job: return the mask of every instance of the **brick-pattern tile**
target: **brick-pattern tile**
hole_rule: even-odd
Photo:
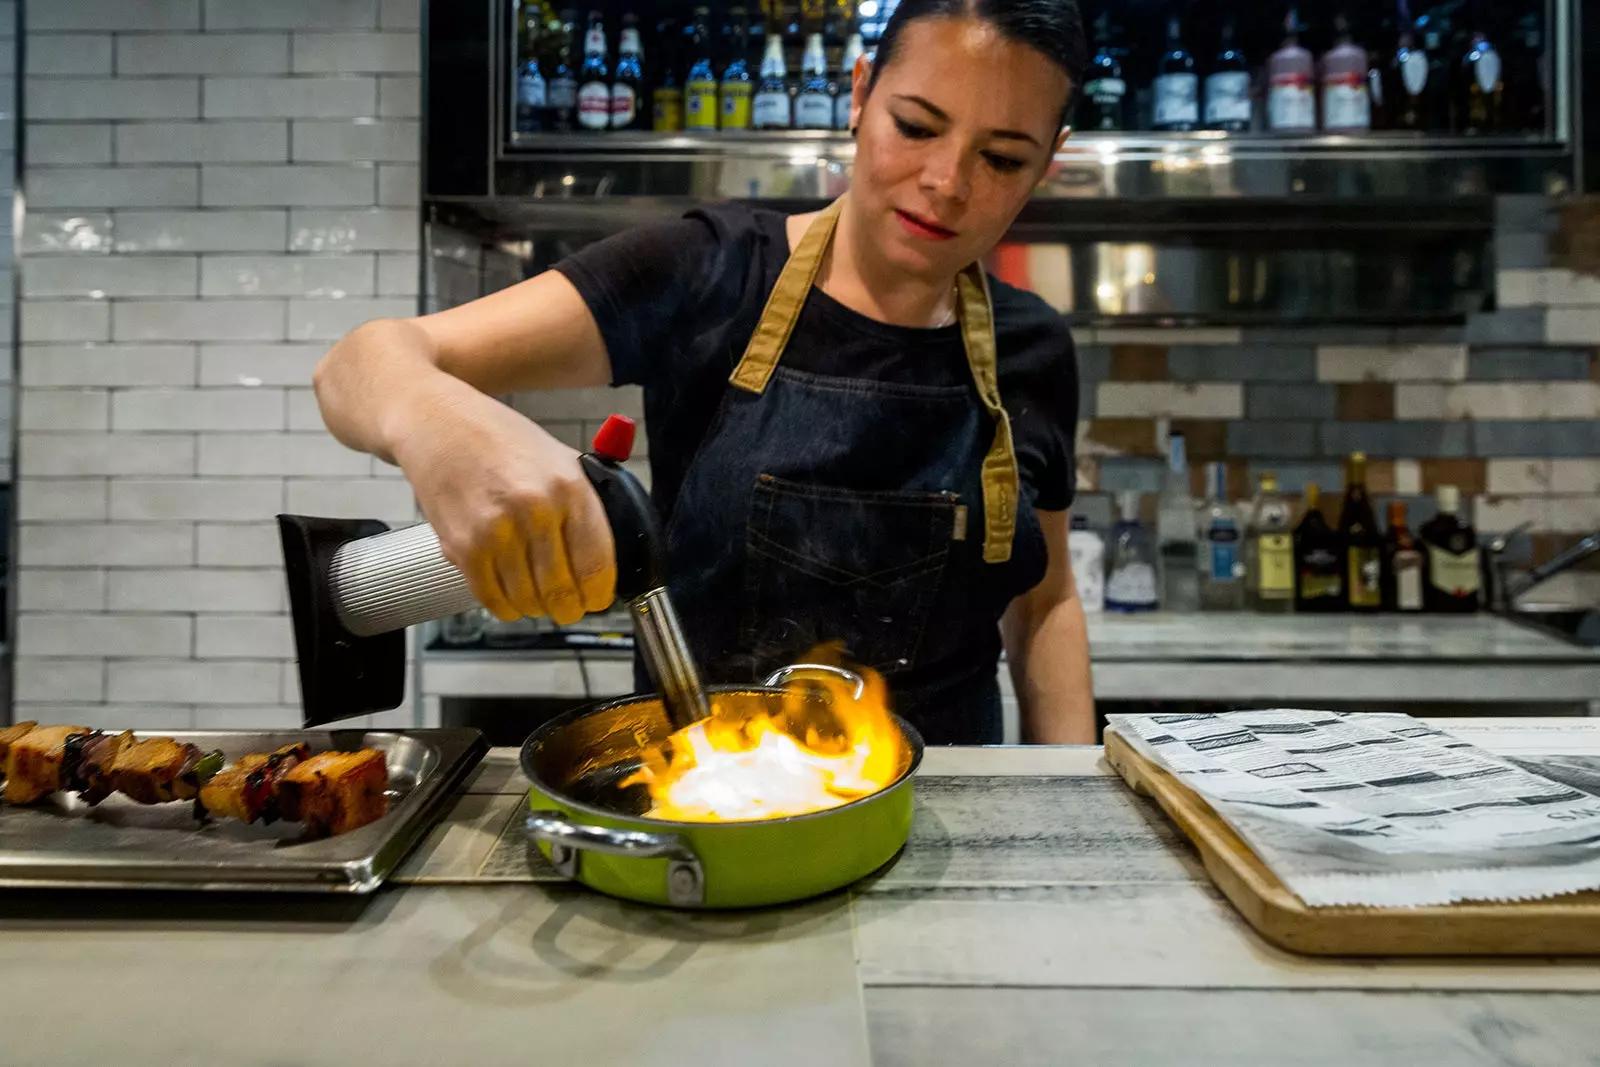
[[[1423,459],[1420,464],[1424,491],[1433,493],[1442,485],[1454,485],[1461,489],[1463,496],[1483,494],[1487,488],[1487,464],[1484,459]]]
[[[1396,391],[1394,385],[1378,382],[1341,383],[1337,388],[1336,413],[1338,419],[1351,422],[1386,421],[1396,418]]]
[[[1186,452],[1191,464],[1225,458],[1228,451],[1229,422],[1221,420],[1193,419],[1172,419],[1169,427],[1171,432],[1182,435],[1185,439]]]
[[[1153,419],[1096,419],[1088,422],[1079,448],[1080,454],[1105,455],[1150,455],[1156,452],[1156,426]]]
[[[1310,382],[1316,378],[1315,353],[1310,345],[1281,345],[1249,344],[1245,345],[1177,345],[1170,350],[1168,359],[1172,380],[1179,381]]]
[[[1168,379],[1167,349],[1161,346],[1128,344],[1110,346],[1109,380],[1121,382],[1160,382]]]

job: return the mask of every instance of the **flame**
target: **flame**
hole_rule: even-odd
[[[861,693],[843,677],[820,671],[795,674],[778,700],[758,694],[714,694],[711,716],[677,732],[645,753],[644,765],[622,785],[645,784],[654,802],[648,816],[662,820],[707,822],[775,819],[834,808],[885,788],[899,778],[906,745],[891,714],[887,686],[878,673],[853,667],[864,678]],[[807,658],[808,664],[829,661],[820,651]]]

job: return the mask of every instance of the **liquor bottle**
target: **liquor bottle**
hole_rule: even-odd
[[[1105,607],[1106,550],[1105,541],[1101,534],[1090,528],[1087,516],[1075,514],[1072,518],[1069,536],[1069,556],[1079,600],[1086,613],[1102,612]]]
[[[1542,18],[1538,12],[1528,12],[1518,22],[1510,46],[1506,50],[1505,75],[1505,130],[1543,134],[1547,132],[1548,96],[1550,88],[1548,79],[1549,59],[1545,48]]]
[[[528,3],[520,8],[513,70],[512,133],[537,133],[544,126],[548,104],[547,82],[541,69],[538,52],[543,33],[542,13],[538,4]]]
[[[1425,129],[1430,132],[1446,132],[1454,129],[1454,92],[1455,70],[1447,50],[1447,42],[1452,32],[1448,10],[1432,9],[1417,19],[1417,28],[1428,63],[1428,73],[1425,94]]]
[[[853,87],[854,73],[858,60],[864,53],[864,44],[861,32],[857,30],[851,33],[843,53],[839,79],[838,94],[835,101],[834,128],[840,130],[848,130],[851,126],[851,118],[853,103]]]
[[[623,16],[618,57],[611,97],[611,128],[616,129],[641,129],[645,127],[644,112],[640,105],[643,94],[644,76],[642,43],[636,14],[628,13]]]
[[[1366,486],[1367,458],[1362,452],[1351,454],[1347,465],[1345,497],[1339,520],[1339,537],[1342,542],[1345,562],[1345,602],[1350,611],[1375,612],[1382,608],[1382,561],[1383,539],[1378,527]]]
[[[691,39],[691,63],[685,81],[685,128],[692,131],[712,131],[718,129],[718,81],[714,69],[712,39],[709,27],[709,7],[699,6],[694,9],[694,20]]]
[[[1342,11],[1335,16],[1335,44],[1321,59],[1323,129],[1337,132],[1363,132],[1371,129],[1371,103],[1368,84],[1369,64],[1367,51],[1353,42],[1348,16]]]
[[[1458,82],[1461,95],[1457,108],[1462,132],[1469,134],[1487,134],[1497,132],[1501,126],[1504,91],[1503,64],[1500,56],[1482,32],[1474,32],[1468,51],[1463,58]]]
[[[678,19],[669,17],[661,20],[657,25],[655,41],[655,54],[657,58],[653,66],[658,73],[652,93],[652,130],[666,132],[680,132],[684,126],[684,92],[678,73],[683,37]]]
[[[807,36],[809,49],[809,38],[813,33],[820,36],[823,32],[827,14],[827,0],[800,0],[800,17],[802,30]]]
[[[1415,539],[1408,528],[1406,506],[1403,501],[1391,501],[1388,510],[1388,528],[1384,538],[1383,561],[1383,605],[1385,610],[1405,613],[1422,611],[1424,606],[1423,593],[1423,579],[1424,559]]]
[[[748,130],[751,124],[751,111],[754,87],[748,59],[750,19],[747,7],[736,6],[730,9],[730,20],[733,26],[728,63],[722,75],[719,101],[720,125],[723,130]]]
[[[1338,612],[1344,610],[1344,557],[1343,546],[1336,532],[1329,527],[1320,510],[1321,500],[1319,486],[1313,483],[1307,485],[1305,495],[1305,513],[1295,531],[1296,586],[1295,597],[1295,611],[1311,613]]]
[[[607,43],[601,11],[590,11],[584,47],[584,61],[579,77],[577,107],[580,126],[587,130],[604,130],[611,125],[612,88],[607,60]]]
[[[1128,491],[1118,495],[1120,518],[1113,530],[1110,550],[1107,556],[1107,576],[1105,592],[1106,610],[1125,613],[1153,611],[1160,607],[1156,551],[1148,532],[1139,522],[1139,493]]]
[[[1457,486],[1441,485],[1436,492],[1438,511],[1435,517],[1423,525],[1419,531],[1424,557],[1423,596],[1425,611],[1446,613],[1470,613],[1478,610],[1481,585],[1480,556],[1476,533],[1472,526],[1460,517],[1461,503]]]
[[[813,32],[808,39],[803,64],[802,86],[795,101],[794,124],[797,129],[823,130],[832,129],[835,117],[835,99],[830,95],[824,39],[821,32]]]
[[[1075,126],[1082,130],[1119,131],[1126,128],[1127,83],[1124,78],[1122,64],[1113,46],[1109,12],[1102,11],[1094,23],[1096,51],[1087,72],[1079,104],[1079,116]]]
[[[755,95],[752,108],[752,128],[757,129],[791,129],[791,104],[787,80],[782,37],[769,33],[761,71],[761,80]]]
[[[1316,102],[1314,92],[1314,63],[1311,53],[1300,44],[1299,36],[1305,30],[1296,7],[1290,7],[1285,20],[1285,36],[1280,47],[1269,59],[1267,65],[1267,127],[1274,132],[1294,134],[1316,130]]]
[[[1158,502],[1157,523],[1157,539],[1161,569],[1161,602],[1169,611],[1194,611],[1199,609],[1199,578],[1197,570],[1198,555],[1196,509],[1191,495],[1185,440],[1182,434],[1172,433],[1169,438],[1168,466]]]
[[[1420,132],[1428,128],[1428,103],[1429,63],[1427,53],[1417,46],[1406,0],[1400,0],[1398,13],[1399,23],[1398,43],[1394,53],[1384,68],[1384,88],[1386,128],[1414,132]]]
[[[555,62],[548,76],[547,89],[549,128],[560,131],[571,131],[576,127],[577,119],[578,69],[574,45],[577,28],[577,12],[571,9],[564,9],[560,15],[561,25],[557,35]]]
[[[1288,502],[1279,494],[1276,478],[1270,474],[1261,478],[1259,492],[1253,506],[1246,534],[1246,597],[1249,608],[1261,613],[1288,613],[1294,609],[1296,582],[1295,556],[1291,512]]]
[[[1201,548],[1199,562],[1199,606],[1202,611],[1237,611],[1244,606],[1245,563],[1241,552],[1243,541],[1237,512],[1227,501],[1227,466],[1219,462],[1207,463],[1205,471],[1208,493],[1200,513]]]
[[[1183,45],[1181,21],[1175,12],[1168,18],[1166,50],[1158,64],[1158,73],[1153,85],[1154,109],[1152,128],[1159,131],[1189,131],[1195,129],[1200,120],[1199,101],[1199,82],[1194,59]]]
[[[1206,77],[1204,114],[1206,129],[1245,133],[1250,129],[1252,120],[1252,97],[1249,67],[1235,40],[1235,25],[1232,16],[1223,21],[1218,54],[1212,72]]]

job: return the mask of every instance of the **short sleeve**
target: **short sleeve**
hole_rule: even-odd
[[[702,216],[692,215],[679,219],[637,227],[589,245],[561,260],[553,268],[569,279],[584,300],[599,327],[611,365],[613,385],[647,385],[657,376],[674,372],[662,355],[678,349],[662,341],[676,335],[699,303],[709,275],[721,261],[721,242],[715,228]]]
[[[1035,296],[1011,290],[1006,300],[995,294],[1002,399],[1011,415],[1020,473],[1037,509],[1062,512],[1072,506],[1076,489],[1075,439],[1079,408],[1079,386],[1074,343],[1064,318]]]

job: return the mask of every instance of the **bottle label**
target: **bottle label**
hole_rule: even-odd
[[[1394,572],[1396,595],[1396,608],[1401,611],[1421,611],[1423,607],[1422,558],[1420,553],[1413,551],[1396,552],[1392,562]]]
[[[1154,112],[1154,122],[1157,127],[1199,123],[1198,76],[1190,73],[1160,75],[1155,79],[1154,88],[1155,101]]]
[[[1104,542],[1098,533],[1086,531],[1072,531],[1069,535],[1069,552],[1075,583],[1081,603],[1086,611],[1098,611],[1104,608]]]
[[[752,87],[748,81],[724,82],[721,91],[721,127],[725,130],[741,130],[750,128],[752,117]]]
[[[1481,578],[1479,566],[1479,552],[1475,547],[1461,554],[1452,553],[1440,546],[1430,544],[1426,546],[1428,557],[1430,582],[1434,588],[1447,595],[1458,598],[1476,595],[1480,591]]]
[[[611,90],[605,83],[591,82],[584,85],[579,89],[577,102],[580,125],[587,129],[605,129],[611,124]]]
[[[653,94],[653,130],[672,132],[682,130],[684,125],[684,102],[682,90],[675,88],[657,88]]]
[[[611,97],[611,125],[615,128],[626,128],[632,125],[638,113],[638,102],[634,88],[628,84],[618,83],[613,85]]]
[[[774,128],[790,128],[791,103],[786,93],[767,92],[758,94],[754,100],[752,112],[752,124],[757,128],[769,129]]]
[[[1214,582],[1231,582],[1237,579],[1239,536],[1236,526],[1231,522],[1219,521],[1211,526],[1207,533],[1208,545],[1208,571],[1210,580]]]
[[[1370,100],[1365,82],[1360,74],[1352,72],[1348,74],[1332,76],[1325,80],[1323,90],[1324,128],[1331,130],[1370,130],[1371,122]]]
[[[1376,608],[1381,607],[1381,557],[1378,548],[1351,547],[1347,554],[1347,585],[1349,602],[1353,607]]]
[[[1309,76],[1303,73],[1274,75],[1269,88],[1268,99],[1268,122],[1272,129],[1282,131],[1315,130],[1316,125],[1316,106]]]
[[[1498,53],[1491,50],[1482,53],[1476,65],[1475,75],[1478,86],[1486,94],[1493,93],[1499,84],[1501,71],[1501,61]]]
[[[1300,596],[1304,600],[1339,599],[1342,594],[1342,570],[1337,555],[1325,549],[1316,549],[1307,553],[1300,569]]]
[[[1084,93],[1099,105],[1119,106],[1126,96],[1126,81],[1120,78],[1101,78],[1087,82],[1084,88]]]
[[[555,109],[571,109],[577,106],[577,82],[569,77],[561,77],[550,81],[548,85],[548,106]]]
[[[518,87],[518,101],[521,107],[543,109],[547,104],[547,85],[545,79],[537,73],[524,74],[519,80]]]
[[[1292,594],[1294,587],[1294,568],[1292,535],[1287,533],[1260,535],[1258,547],[1258,559],[1257,592],[1271,598],[1281,599]]]
[[[1209,125],[1228,123],[1250,123],[1252,111],[1249,73],[1237,71],[1228,71],[1212,74],[1206,79],[1205,122]]]
[[[1146,562],[1131,562],[1118,567],[1113,571],[1106,586],[1105,595],[1107,603],[1129,608],[1156,608],[1158,601],[1156,568]]]
[[[795,102],[795,127],[802,129],[831,129],[834,116],[834,102],[832,98],[823,93],[802,93]]]
[[[585,56],[604,56],[606,52],[606,41],[603,28],[599,26],[594,26],[587,31],[585,39]]]
[[[1401,64],[1401,77],[1407,93],[1413,97],[1421,96],[1426,86],[1428,77],[1428,62],[1426,56],[1419,51],[1411,50],[1407,54]]]
[[[853,98],[851,89],[847,80],[835,102],[835,109],[834,128],[840,130],[848,130],[850,126]]]
[[[641,38],[639,31],[630,27],[623,30],[621,35],[619,47],[619,54],[636,56],[642,51]]]
[[[686,96],[686,127],[691,130],[714,130],[718,128],[718,87],[714,81],[704,80],[688,82]]]

